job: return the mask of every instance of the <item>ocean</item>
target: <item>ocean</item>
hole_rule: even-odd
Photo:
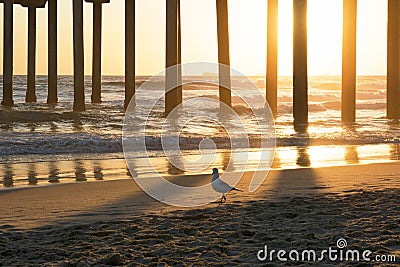
[[[41,184],[52,184],[56,182],[83,181],[126,178],[132,175],[144,178],[148,171],[138,158],[134,175],[126,169],[122,144],[122,132],[125,114],[124,107],[124,76],[102,76],[102,104],[90,104],[91,86],[91,77],[87,76],[85,81],[87,110],[81,113],[72,113],[73,89],[73,76],[59,76],[58,87],[59,104],[52,106],[46,105],[47,89],[47,76],[37,76],[36,89],[38,103],[24,103],[26,87],[26,76],[14,76],[14,98],[15,106],[10,110],[0,107],[0,181],[2,189]],[[279,77],[279,114],[275,121],[276,152],[272,168],[320,167],[347,164],[359,164],[380,161],[400,160],[400,138],[399,121],[386,120],[386,76],[361,76],[357,78],[357,122],[353,125],[342,125],[340,117],[341,78],[332,76],[309,77],[309,125],[307,131],[297,133],[292,124],[292,77]],[[218,152],[211,166],[224,168],[231,159],[235,170],[245,168],[256,169],[259,164],[257,144],[251,144],[251,161],[241,161],[241,152],[230,154],[229,137],[219,124],[204,120],[195,120],[183,128],[179,138],[182,154],[189,158],[197,158],[199,143],[205,138],[210,138],[215,141]],[[191,174],[171,165],[163,154],[158,130],[162,125],[163,99],[159,100],[152,111],[155,115],[147,119],[146,143],[149,156],[154,159],[157,170],[164,175]],[[184,87],[183,94],[184,100],[202,97],[218,100],[218,90],[215,86],[202,83],[193,83]],[[233,96],[232,100],[237,112],[244,118],[246,129],[253,141],[260,133],[251,114],[238,97]],[[258,96],[253,96],[246,91],[247,82],[238,77],[233,77],[232,86],[256,103]],[[138,112],[152,101],[152,92],[145,92],[145,97],[136,100]],[[263,77],[250,77],[259,90],[259,95],[265,96],[265,83]],[[163,77],[153,80],[154,91],[162,91],[164,87]],[[194,117],[201,117],[204,110],[188,108],[184,111]],[[142,76],[136,78],[138,87],[149,78]],[[211,168],[196,172],[208,173]],[[0,100],[3,95],[0,89]]]

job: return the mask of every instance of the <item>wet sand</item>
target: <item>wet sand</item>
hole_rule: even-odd
[[[82,154],[62,154],[40,155],[35,154],[7,156],[0,156],[0,190],[19,187],[40,186],[57,183],[69,183],[86,181],[130,179],[123,153],[86,153]],[[317,168],[361,164],[395,162],[400,160],[400,144],[383,144],[379,145],[324,146],[294,147],[276,147],[274,158],[272,165],[273,170],[288,169],[293,169],[305,167]],[[214,167],[226,169],[230,165],[232,171],[246,168],[249,171],[258,169],[263,166],[268,166],[269,162],[260,162],[259,148],[244,152],[237,151],[232,153],[228,150],[219,149],[212,166],[210,168]],[[164,176],[185,175],[185,173],[171,164],[162,151],[150,152],[152,164],[158,172]],[[133,175],[143,178],[151,177],[148,164],[143,158],[134,159],[135,169]],[[183,151],[185,159],[198,159],[199,150]],[[198,173],[204,173],[201,169]]]
[[[338,238],[346,238],[349,248],[363,250],[370,249],[374,254],[397,255],[397,265],[400,259],[400,198],[400,162],[387,163],[324,168],[271,171],[264,183],[255,193],[241,192],[229,194],[225,204],[211,204],[195,208],[176,208],[157,202],[142,192],[132,180],[108,181],[77,184],[66,184],[4,191],[0,193],[0,261],[5,265],[46,265],[73,266],[106,265],[199,265],[244,265],[253,266],[260,263],[256,253],[266,245],[271,249],[310,249],[321,250],[336,246]],[[209,180],[211,175],[171,178],[178,184],[203,184]],[[247,173],[236,187],[245,189],[251,174]],[[339,263],[326,261],[325,265],[336,265]],[[271,266],[287,263],[275,261]],[[344,267],[349,264],[341,262]]]

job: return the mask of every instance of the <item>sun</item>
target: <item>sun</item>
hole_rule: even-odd
[[[308,63],[309,73],[312,75],[338,75],[341,71],[342,26],[343,10],[341,0],[308,0]],[[293,0],[279,0],[279,71],[280,75],[291,75],[292,69],[293,33]]]
[[[309,73],[321,75],[340,75],[341,73],[342,42],[343,24],[343,1],[339,0],[326,0],[322,1],[318,0],[309,0],[308,13],[308,33],[309,69]],[[321,68],[325,70],[321,74],[320,72]]]
[[[338,75],[341,71],[342,25],[342,0],[308,0],[308,40],[309,62],[309,74],[314,75],[333,74]],[[229,1],[230,15],[230,25],[231,51],[232,65],[243,66],[247,64],[249,68],[265,69],[266,47],[266,29],[267,1],[256,0],[247,2]],[[293,0],[279,0],[279,12],[278,16],[279,38],[279,75],[283,76],[292,75],[293,53]]]

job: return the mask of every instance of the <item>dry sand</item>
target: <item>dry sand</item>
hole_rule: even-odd
[[[257,252],[266,245],[271,249],[321,250],[336,246],[336,242],[340,237],[347,240],[349,249],[371,250],[373,254],[396,255],[397,261],[391,265],[400,264],[400,162],[311,169],[272,171],[264,183],[256,193],[241,192],[228,195],[226,204],[211,204],[196,208],[186,209],[173,208],[153,200],[140,190],[132,180],[70,184],[6,191],[0,192],[0,263],[6,266],[48,265],[73,266],[106,265],[194,265],[198,266],[215,265],[244,265],[253,266],[261,263],[257,258]],[[172,180],[180,184],[201,184],[210,179],[210,175],[190,177],[178,177]],[[250,177],[248,173],[237,186],[244,189]],[[271,266],[288,264],[275,261]],[[323,266],[339,264],[327,261]],[[341,262],[342,266],[347,266],[349,262]],[[365,262],[359,266],[369,266]],[[381,266],[391,266],[387,262]],[[375,262],[369,265],[380,265]],[[291,265],[301,264],[296,262]]]

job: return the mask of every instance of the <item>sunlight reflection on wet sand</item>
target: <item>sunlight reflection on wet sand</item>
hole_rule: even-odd
[[[135,160],[135,170],[128,171],[123,155],[119,154],[110,159],[100,157],[94,155],[76,155],[67,160],[53,160],[36,158],[23,161],[0,164],[0,184],[2,189],[63,183],[105,180],[127,179],[132,176],[142,178],[154,176],[154,172],[143,159]],[[297,147],[281,147],[276,149],[272,169],[314,168],[358,164],[367,164],[400,160],[400,144],[384,144],[380,145],[348,146],[319,146]],[[205,174],[209,173],[212,167],[217,167],[223,171],[234,172],[246,170],[251,171],[258,169],[267,170],[270,162],[259,162],[260,151],[256,149],[246,152],[236,152],[231,154],[228,150],[219,150],[212,163],[207,169],[194,172],[185,171],[171,164],[165,156],[153,154],[151,159],[154,169],[163,176]],[[195,160],[199,159],[198,151],[188,151],[182,156],[187,160]]]

